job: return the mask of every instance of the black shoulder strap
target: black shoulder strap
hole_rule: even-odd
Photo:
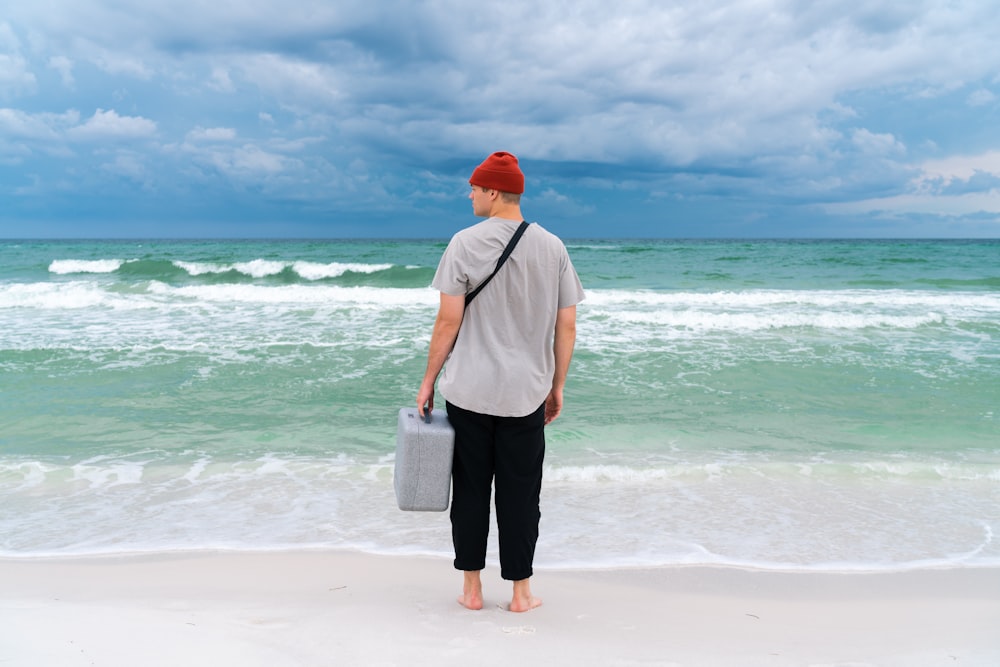
[[[495,267],[494,271],[473,291],[465,296],[465,306],[467,307],[479,293],[493,278],[507,260],[525,231],[529,225],[526,221],[522,221],[505,248]]]

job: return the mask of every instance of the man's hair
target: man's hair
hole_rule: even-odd
[[[499,194],[500,198],[504,203],[514,205],[519,205],[522,195],[518,193],[505,192],[494,188],[485,187],[476,185],[475,187],[480,188],[480,191],[485,192],[489,190],[496,190]]]

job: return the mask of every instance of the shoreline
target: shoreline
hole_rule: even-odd
[[[893,563],[864,564],[858,563],[824,563],[820,564],[760,563],[719,560],[715,561],[688,560],[656,562],[633,561],[605,562],[572,561],[565,564],[554,564],[536,561],[534,565],[535,576],[557,573],[646,572],[698,569],[767,574],[832,576],[845,575],[900,575],[923,572],[1000,570],[1000,561],[957,559],[927,559]],[[288,545],[265,547],[239,545],[222,547],[218,546],[161,548],[157,547],[85,552],[48,552],[0,553],[0,571],[5,564],[28,563],[81,563],[102,564],[121,562],[198,559],[211,557],[296,556],[322,555],[336,557],[341,555],[375,559],[428,561],[450,563],[452,555],[434,551],[393,551],[330,545]],[[495,539],[491,534],[485,570],[499,569]]]
[[[540,663],[591,665],[792,665],[827,664],[923,666],[1000,664],[1000,567],[967,567],[881,572],[823,572],[762,570],[725,566],[690,565],[581,570],[537,568],[531,587],[545,605],[523,615],[504,610],[511,588],[489,564],[484,574],[485,609],[472,613],[456,603],[462,579],[446,558],[373,555],[349,551],[304,550],[248,552],[178,552],[70,557],[0,558],[0,664],[90,665],[408,665]]]

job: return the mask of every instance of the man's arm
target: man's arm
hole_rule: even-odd
[[[555,361],[555,371],[550,392],[545,402],[545,423],[549,424],[559,416],[563,405],[563,392],[575,344],[576,332],[576,305],[558,309],[553,342]]]
[[[419,416],[424,417],[424,408],[433,409],[434,403],[434,385],[455,342],[464,316],[465,302],[465,295],[453,296],[441,292],[440,297],[440,304],[429,348],[427,366],[423,380],[416,399]]]

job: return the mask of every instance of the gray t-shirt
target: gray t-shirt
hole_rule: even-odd
[[[562,240],[536,224],[531,224],[503,267],[467,308],[456,342],[438,384],[439,391],[450,402],[466,410],[495,416],[518,417],[531,414],[543,403],[550,390],[555,368],[553,338],[557,310],[578,304],[584,297],[583,289]],[[491,218],[454,234],[441,259],[431,286],[446,294],[456,296],[469,293],[488,277],[520,221]]]

